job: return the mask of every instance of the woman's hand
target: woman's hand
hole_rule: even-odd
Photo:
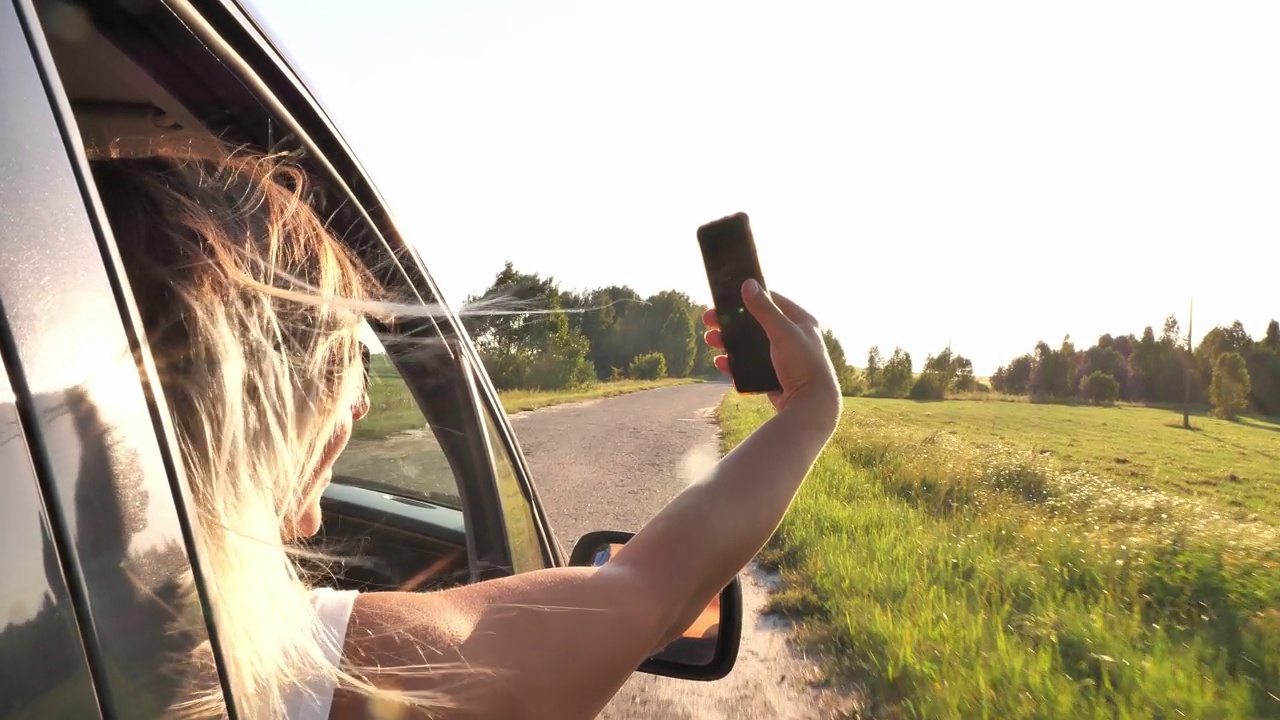
[[[840,412],[841,398],[837,379],[816,319],[797,304],[776,292],[765,292],[755,280],[748,280],[743,286],[742,291],[745,307],[760,324],[769,338],[772,364],[783,388],[781,392],[769,393],[769,399],[779,412],[802,398],[805,404],[813,403],[815,410]],[[725,350],[715,308],[706,311],[703,320],[709,329],[704,340],[713,348]],[[715,366],[723,373],[731,376],[727,355],[715,357]]]

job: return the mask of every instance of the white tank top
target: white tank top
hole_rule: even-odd
[[[358,591],[354,590],[343,591],[321,587],[313,590],[311,594],[312,603],[318,615],[324,636],[322,640],[327,660],[336,665],[340,662],[342,650],[349,621]],[[334,683],[326,679],[318,679],[306,686],[291,688],[286,695],[287,720],[328,720],[335,690]]]

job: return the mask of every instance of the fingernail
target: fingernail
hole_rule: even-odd
[[[745,284],[747,293],[753,296],[759,293],[761,288],[757,280],[752,278],[747,280]]]

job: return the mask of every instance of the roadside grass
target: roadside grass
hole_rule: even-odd
[[[406,430],[421,429],[424,425],[424,417],[397,371],[385,355],[375,355],[371,361],[369,391],[371,404],[369,415],[354,425],[353,436],[358,439],[378,439]],[[615,396],[640,391],[702,381],[698,379],[681,378],[650,381],[626,380],[597,383],[563,391],[520,390],[500,392],[499,396],[505,411],[509,413],[533,410],[561,404]]]
[[[1263,422],[1234,424],[1202,417],[1199,433],[1168,428],[1169,411],[1003,403],[938,402],[848,399],[841,425],[761,559],[780,570],[785,581],[771,608],[799,620],[801,640],[821,653],[833,678],[855,682],[867,699],[869,716],[885,718],[1280,718],[1280,529],[1272,522],[1280,503],[1242,486],[1276,481],[1273,456],[1280,437]],[[734,446],[771,414],[764,402],[729,394],[719,410],[726,448]],[[1251,503],[1244,518],[1230,501]],[[1218,479],[1217,486],[1192,483],[1196,479]],[[1225,481],[1228,471],[1248,482]]]
[[[704,381],[700,379],[684,378],[668,378],[654,381],[624,380],[599,383],[572,390],[558,391],[517,390],[500,392],[500,396],[504,409],[509,413],[533,410],[560,404],[611,397],[634,392],[678,385],[690,384]]]

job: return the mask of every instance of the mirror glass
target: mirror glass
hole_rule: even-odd
[[[652,657],[663,661],[693,666],[708,666],[715,661],[719,636],[721,613],[721,598],[718,594],[708,605],[690,627],[685,630],[681,637],[669,644],[659,653]],[[623,545],[619,543],[606,543],[593,553],[592,565],[599,566],[607,562]]]

